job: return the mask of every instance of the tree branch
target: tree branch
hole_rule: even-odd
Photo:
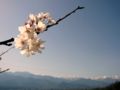
[[[8,71],[10,69],[7,69],[0,72],[1,73]]]
[[[13,42],[14,40],[14,38],[13,38],[0,42],[0,46],[1,45],[11,46],[13,44],[8,42]]]
[[[47,25],[46,28],[48,28],[44,31],[47,31],[49,27],[51,27],[58,24],[59,22],[67,17],[73,13],[75,13],[75,11],[79,9],[83,9],[85,7],[81,7],[79,5],[76,9],[66,15],[62,18],[61,18],[58,20],[57,20],[55,24]]]
[[[9,51],[10,49],[14,48],[14,46],[10,48],[6,51],[1,54],[0,55],[1,56]]]
[[[59,22],[67,17],[73,13],[75,13],[75,11],[79,9],[83,9],[85,7],[80,7],[79,5],[76,9],[66,15],[62,18],[61,18],[58,20],[57,20],[55,24],[48,25],[46,26],[46,30],[45,31],[49,30],[47,29],[53,26],[58,24]],[[13,38],[0,42],[0,46],[1,45],[11,46],[12,44],[8,42],[13,42],[14,40],[14,38]],[[38,33],[36,34],[41,34],[39,33]]]

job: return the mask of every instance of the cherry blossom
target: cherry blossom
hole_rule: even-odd
[[[20,48],[20,52],[21,54],[25,54],[26,52],[27,56],[28,57],[32,55],[35,55],[36,52],[42,53],[41,49],[42,50],[46,48],[44,47],[46,46],[42,45],[45,41],[42,41],[41,38],[37,38],[37,33],[35,32],[43,33],[46,29],[46,24],[44,23],[43,22],[45,19],[46,21],[48,17],[48,21],[47,25],[49,23],[55,24],[56,22],[53,20],[52,19],[49,13],[43,14],[45,13],[40,12],[42,13],[38,13],[40,14],[34,16],[33,14],[30,14],[28,18],[28,22],[27,20],[24,24],[24,26],[22,26],[18,27],[19,32],[20,30],[20,35],[18,35],[18,37],[13,40],[16,42],[15,46],[16,48]]]
[[[42,21],[46,20],[48,16],[48,13],[45,14],[41,12],[42,17],[43,17]]]
[[[39,39],[36,40],[36,42],[31,42],[31,43],[29,47],[29,49],[33,51],[34,53],[38,52],[41,53],[43,52],[39,49],[43,49],[42,50],[46,48],[42,45],[45,41],[42,41],[40,37]]]
[[[18,35],[18,38],[15,38],[14,41],[16,42],[15,46],[16,48],[20,48],[22,50],[26,49],[27,43],[23,36]]]
[[[34,34],[35,27],[34,26],[30,27],[30,24],[28,24],[24,26],[21,26],[18,28],[21,33],[22,36],[26,39],[31,38]]]
[[[49,20],[47,24],[50,23],[55,24],[57,22],[54,20],[52,20],[52,18],[49,13],[47,14],[48,20]]]
[[[35,16],[32,14],[30,14],[28,18],[33,24],[36,20]]]
[[[39,13],[37,17],[38,17],[41,22],[43,18],[41,14]]]
[[[35,55],[35,51],[34,53],[33,51],[28,48],[30,47],[25,48],[27,49],[21,50],[20,49],[20,53],[23,54],[27,53],[27,57],[32,56],[30,55]]]
[[[46,30],[46,27],[44,23],[40,21],[39,21],[37,26],[36,24],[36,31],[40,33],[43,33],[44,30]]]
[[[23,24],[25,25],[29,24],[31,28],[33,25],[34,24],[29,22],[31,21],[27,21]]]

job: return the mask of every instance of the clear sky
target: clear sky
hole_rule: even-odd
[[[48,31],[41,34],[37,36],[46,42],[43,45],[45,46],[45,50],[42,50],[42,54],[36,53],[36,55],[28,57],[20,54],[20,50],[15,48],[10,50],[10,51],[2,56],[2,60],[0,62],[0,66],[4,69],[10,68],[9,72],[22,71],[26,71],[34,74],[41,75],[49,75],[57,77],[64,76],[64,77],[68,76],[91,77],[112,76],[116,75],[120,77],[120,0],[0,0],[0,41],[4,41],[13,37],[17,37],[20,33],[18,30],[18,27],[23,25],[30,13],[35,15],[41,12],[45,13],[49,12],[53,20],[57,20],[61,18],[79,6],[84,6],[86,9],[78,10],[74,13],[62,21],[58,24],[48,29]],[[5,51],[11,47],[6,46],[2,45],[0,47],[0,52]]]

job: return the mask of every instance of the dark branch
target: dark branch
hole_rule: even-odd
[[[8,71],[10,69],[7,69],[0,72],[1,73]]]
[[[0,42],[0,46],[1,45],[11,46],[12,44],[8,42],[13,42],[14,40],[14,38],[13,38]]]
[[[57,22],[56,20],[56,24],[47,25],[46,28],[48,28],[44,31],[47,31],[49,27],[56,25],[62,20],[64,19],[73,13],[75,13],[75,11],[79,9],[83,9],[85,7],[82,7],[78,6],[77,8],[70,13],[69,13],[65,16],[62,18],[60,18]]]
[[[75,11],[79,9],[83,9],[85,7],[82,7],[78,6],[77,8],[70,13],[65,16],[64,17],[59,19],[60,20],[57,20],[55,24],[48,25],[46,26],[46,30],[44,31],[47,31],[49,27],[51,27],[58,24],[59,22],[67,17],[73,13],[75,13]],[[14,38],[11,38],[11,39],[0,42],[0,46],[1,45],[11,46],[12,44],[8,42],[13,42],[14,40]],[[39,34],[41,33],[36,33]]]

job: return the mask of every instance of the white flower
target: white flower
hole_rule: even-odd
[[[33,25],[34,24],[29,22],[31,21],[27,21],[23,24],[25,25],[29,24],[31,28]]]
[[[22,50],[26,49],[27,43],[25,39],[24,41],[24,37],[19,35],[18,34],[18,38],[16,38],[13,40],[17,43],[15,45],[16,48],[20,48]]]
[[[33,44],[34,42],[35,44],[37,39],[37,35],[34,31],[34,36],[33,36],[27,40],[27,44],[28,42],[30,46],[31,42]]]
[[[29,57],[31,55],[35,55],[35,52],[31,51],[28,46],[25,50],[20,50],[21,55],[22,54],[27,53],[27,57]]]
[[[41,22],[42,20],[43,19],[41,14],[39,13],[37,17],[40,19]]]
[[[29,49],[32,50],[35,54],[37,52],[41,53],[43,52],[39,49],[43,49],[41,50],[45,49],[44,45],[41,45],[46,41],[42,41],[40,37],[39,39],[38,39],[34,42],[30,44]]]
[[[45,46],[43,45],[39,45],[40,49],[44,50],[45,48]]]
[[[41,38],[37,39],[38,38],[31,38],[33,39],[29,39],[27,43],[28,43],[29,47],[28,45],[27,48],[20,50],[21,55],[22,54],[27,53],[27,57],[29,57],[31,55],[35,55],[36,52],[42,53],[43,52],[39,49],[43,49],[41,50],[45,49],[44,45],[41,45],[46,41],[42,41]]]
[[[35,16],[32,14],[30,14],[28,18],[33,24],[36,20]]]
[[[49,20],[47,24],[50,23],[55,24],[56,22],[54,19],[53,21],[49,13],[47,14],[48,20]]]
[[[40,20],[36,14],[35,16],[36,20],[36,24],[37,24],[39,20],[40,22]]]
[[[56,24],[56,21],[54,20],[49,21],[53,24]]]
[[[45,24],[42,24],[44,23],[40,21],[39,21],[37,26],[36,24],[36,31],[40,33],[43,33],[44,30],[46,30],[46,28]]]
[[[48,13],[45,14],[41,12],[42,17],[43,17],[42,21],[46,20],[48,15]]]
[[[34,34],[34,30],[35,30],[34,26],[30,27],[30,25],[28,24],[25,26],[21,26],[18,28],[21,33],[22,36],[26,39],[31,38]]]

